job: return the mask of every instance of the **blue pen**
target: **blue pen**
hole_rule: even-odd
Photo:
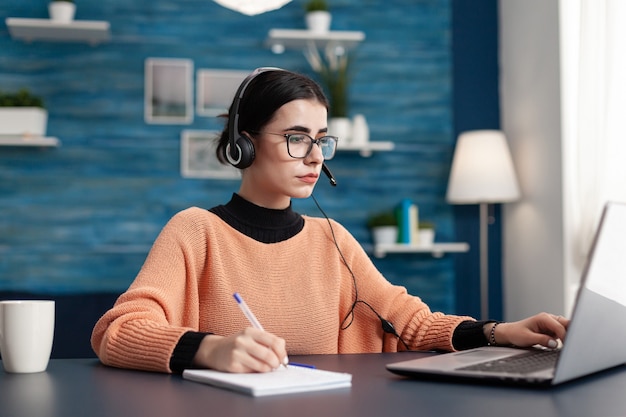
[[[261,330],[264,330],[262,326],[256,317],[249,308],[245,302],[238,293],[234,293],[233,295],[243,313],[252,325],[254,327]]]
[[[262,326],[256,317],[249,308],[241,296],[236,292],[233,295],[235,299],[243,313],[252,325],[254,327],[260,330],[264,330]],[[285,357],[283,365],[285,366],[289,363],[287,355]]]
[[[301,363],[291,362],[288,364],[291,366],[301,367],[306,368],[313,369],[317,368],[313,365]]]

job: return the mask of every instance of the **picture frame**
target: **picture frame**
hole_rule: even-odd
[[[241,178],[240,171],[236,168],[230,165],[225,165],[220,162],[215,155],[216,143],[216,139],[220,132],[207,130],[183,130],[181,134],[181,176],[185,178],[207,178],[227,180],[237,180]]]
[[[144,114],[145,122],[151,124],[189,124],[193,122],[193,61],[188,59],[164,58],[148,58],[145,62],[145,85]]]
[[[199,69],[196,75],[196,113],[201,116],[211,116],[215,117],[222,114],[226,114],[241,83],[251,73],[247,71],[235,70]]]

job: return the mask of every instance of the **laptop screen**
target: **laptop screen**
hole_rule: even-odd
[[[603,221],[608,224],[601,228],[595,242],[594,257],[588,268],[587,277],[585,286],[590,290],[626,307],[626,259],[624,246],[626,234],[626,204],[611,203],[607,206]]]

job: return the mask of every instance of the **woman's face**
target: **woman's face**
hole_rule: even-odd
[[[327,112],[326,107],[315,99],[298,99],[285,104],[276,111],[273,118],[260,132],[253,135],[245,132],[253,141],[255,149],[255,158],[251,166],[242,171],[242,181],[239,193],[242,197],[260,206],[268,208],[281,209],[288,207],[292,198],[305,198],[310,196],[319,177],[323,160],[322,153],[318,145],[314,145],[308,156],[302,159],[292,158],[288,152],[286,138],[281,135],[293,133],[305,133],[315,139],[325,135],[327,131]]]

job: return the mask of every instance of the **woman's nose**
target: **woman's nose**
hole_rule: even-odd
[[[317,162],[323,162],[324,159],[323,154],[321,147],[321,145],[319,142],[315,143],[314,143],[308,156],[307,155],[307,159],[313,160]]]

